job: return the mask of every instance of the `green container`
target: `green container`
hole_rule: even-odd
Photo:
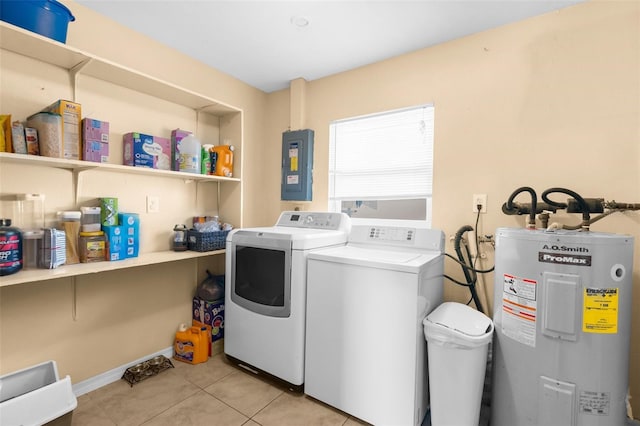
[[[118,225],[118,198],[100,198],[101,210],[101,215],[100,217],[102,226]]]

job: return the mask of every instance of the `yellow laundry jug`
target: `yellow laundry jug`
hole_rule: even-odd
[[[175,336],[174,345],[174,359],[192,364],[196,364],[206,362],[208,358],[208,339],[206,335],[206,330],[204,331],[199,327],[191,327],[187,328],[185,325],[181,325]]]

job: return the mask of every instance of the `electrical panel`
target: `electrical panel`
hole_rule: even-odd
[[[282,171],[281,194],[281,200],[290,201],[312,201],[312,195],[313,152],[314,131],[309,129],[283,132],[282,145]]]

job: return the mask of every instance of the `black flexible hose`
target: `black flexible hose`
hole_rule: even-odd
[[[489,269],[483,270],[468,266],[467,264],[460,261],[448,253],[445,253],[445,257],[446,256],[450,258],[457,263],[463,268],[474,271],[478,273],[487,273],[492,272],[495,270],[495,266],[494,266]]]
[[[469,290],[478,311],[484,313],[484,311],[476,290],[475,285],[477,280],[477,276],[472,264],[468,265],[467,264],[462,252],[460,243],[463,236],[467,231],[473,231],[472,227],[468,225],[465,225],[456,232],[454,240],[454,248],[462,265],[463,262],[465,266],[470,266],[471,267],[462,267],[467,282]],[[467,246],[467,254],[470,264],[471,262],[471,255]]]
[[[460,228],[456,233],[454,239],[454,249],[460,261],[466,264],[466,260],[463,256],[461,249],[461,241],[464,234],[469,231],[473,231],[473,228],[469,225],[465,225]],[[462,268],[467,282],[471,283],[473,280],[470,273],[467,268]]]
[[[529,219],[528,228],[535,229],[535,219],[537,207],[537,195],[534,189],[530,187],[520,187],[513,192],[508,199],[506,205],[507,210],[511,210],[514,208],[513,201],[517,195],[518,195],[522,192],[528,192],[531,196],[531,208],[529,214]]]
[[[541,196],[543,200],[549,204],[557,207],[563,209],[567,209],[567,204],[553,201],[548,198],[549,193],[562,193],[570,196],[574,198],[578,203],[582,212],[583,223],[582,224],[582,228],[589,231],[590,211],[589,206],[585,200],[580,195],[573,191],[565,188],[549,188],[543,192]]]
[[[470,284],[465,282],[459,281],[445,274],[442,275],[442,276],[447,279],[458,285],[465,287],[469,287],[471,286]]]

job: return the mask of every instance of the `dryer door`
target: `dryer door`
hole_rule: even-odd
[[[231,269],[231,298],[233,302],[253,312],[264,315],[276,317],[289,317],[291,312],[291,235],[265,232],[245,231],[239,231],[232,236]]]

